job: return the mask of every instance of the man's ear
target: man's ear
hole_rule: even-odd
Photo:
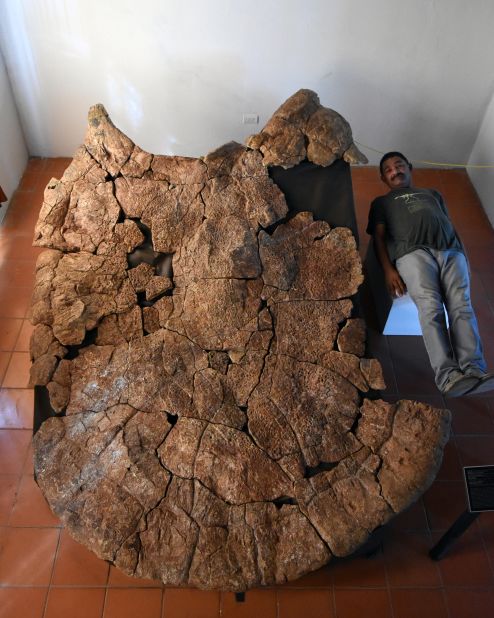
[[[412,171],[413,169],[413,165],[410,163],[408,163],[409,166],[409,170]]]

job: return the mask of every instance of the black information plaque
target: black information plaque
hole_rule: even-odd
[[[480,466],[463,467],[464,472],[469,508],[470,512],[494,511],[494,465],[484,465]]]

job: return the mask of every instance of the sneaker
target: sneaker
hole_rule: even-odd
[[[480,375],[474,377],[478,380],[476,385],[468,391],[467,395],[476,395],[488,392],[494,390],[494,374],[490,373],[485,373],[479,372]]]
[[[471,391],[473,392],[480,382],[479,378],[472,376],[466,376],[462,374],[456,374],[448,380],[441,391],[445,397],[457,397],[465,395]]]

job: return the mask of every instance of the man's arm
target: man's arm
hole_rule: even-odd
[[[387,250],[385,238],[386,236],[385,226],[382,222],[375,225],[374,235],[373,233],[376,252],[384,272],[387,289],[392,297],[400,297],[406,293],[406,286],[398,272],[391,261]]]

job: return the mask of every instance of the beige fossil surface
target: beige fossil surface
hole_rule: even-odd
[[[232,142],[201,158],[155,155],[143,151],[113,125],[102,105],[91,107],[86,139],[61,178],[49,182],[35,232],[35,245],[47,248],[38,258],[32,306],[31,383],[47,388],[54,415],[44,421],[34,437],[35,475],[45,498],[73,537],[130,575],[162,580],[165,584],[236,591],[293,580],[357,549],[380,526],[411,504],[431,484],[439,467],[449,431],[449,413],[415,401],[384,402],[377,392],[385,386],[379,362],[365,357],[365,323],[354,315],[352,299],[364,277],[352,232],[315,220],[309,212],[289,217],[285,197],[268,175],[269,165],[293,166],[305,159],[326,167],[340,157],[351,163],[365,160],[354,145],[349,124],[337,113],[321,105],[316,93],[303,89],[285,101],[260,133],[249,138],[245,146]]]

